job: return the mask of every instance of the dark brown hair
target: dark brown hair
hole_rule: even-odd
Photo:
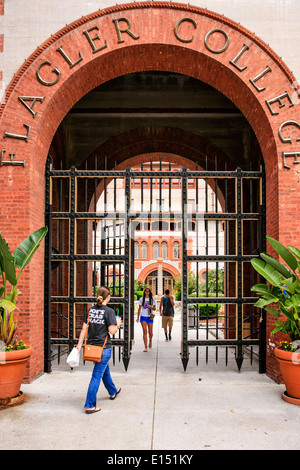
[[[97,291],[97,306],[101,306],[103,302],[110,294],[110,290],[108,287],[104,286],[100,286]]]
[[[149,287],[144,288],[147,289],[149,289],[149,299],[150,305],[152,305],[152,301],[153,297],[152,293]],[[145,299],[145,291],[144,289],[143,296],[142,305],[144,305]]]

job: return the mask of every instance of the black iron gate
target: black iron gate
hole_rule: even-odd
[[[237,367],[241,368],[246,348],[252,357],[254,348],[258,348],[259,372],[265,372],[265,319],[253,306],[256,300],[251,294],[251,286],[258,282],[257,275],[251,268],[250,260],[264,249],[265,231],[264,173],[262,169],[258,171],[192,171],[185,168],[177,170],[164,166],[154,169],[151,162],[148,167],[142,165],[140,171],[127,170],[77,170],[74,166],[69,170],[54,170],[49,156],[46,169],[46,223],[49,229],[46,241],[45,268],[45,371],[50,372],[52,359],[70,350],[77,342],[85,312],[94,301],[97,285],[110,285],[112,293],[111,303],[124,320],[118,336],[113,338],[114,353],[118,351],[127,370],[134,338],[134,244],[136,230],[155,223],[159,226],[167,222],[169,228],[181,231],[181,320],[182,324],[181,347],[181,359],[185,371],[188,364],[191,348],[195,348],[197,362],[199,348],[215,348],[217,361],[219,348],[223,348],[227,357],[229,348],[234,348]],[[138,201],[132,199],[133,187],[138,191]],[[174,205],[180,198],[180,204]]]

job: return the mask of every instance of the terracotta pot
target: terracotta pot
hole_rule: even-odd
[[[33,351],[32,347],[21,350],[11,350],[13,351],[0,352],[0,399],[5,399],[15,397],[19,394],[21,385],[24,375],[27,361],[28,361]]]
[[[285,351],[275,347],[275,355],[280,364],[280,368],[284,382],[286,387],[286,391],[289,396],[293,398],[300,399],[300,353],[294,353],[289,351]]]

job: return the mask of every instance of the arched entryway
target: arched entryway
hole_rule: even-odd
[[[174,286],[174,282],[173,277],[169,271],[163,270],[162,273],[161,283],[161,287],[160,288],[159,271],[157,270],[153,270],[147,277],[145,281],[145,282],[149,287],[151,290],[155,295],[159,294],[159,290],[160,290],[162,294],[167,288],[169,290],[171,295],[173,295]]]
[[[44,167],[51,143],[60,123],[74,105],[86,94],[100,85],[118,77],[147,70],[170,72],[195,78],[221,92],[240,110],[254,132],[264,160],[266,172],[267,210],[267,233],[285,243],[293,241],[286,229],[289,213],[293,213],[293,224],[298,227],[299,223],[293,209],[299,198],[299,191],[290,196],[290,188],[297,188],[297,141],[299,113],[292,100],[295,78],[278,56],[263,42],[241,26],[212,12],[187,5],[164,3],[143,2],[109,8],[80,19],[55,34],[32,54],[15,76],[7,90],[6,98],[1,106],[1,179],[4,190],[3,195],[9,202],[3,209],[1,217],[8,238],[17,245],[19,238],[25,237],[31,229],[44,224],[44,206],[35,202],[44,200]],[[40,323],[40,313],[43,309],[43,297],[34,291],[35,283],[43,277],[45,267],[40,253],[31,264],[29,277],[25,281],[23,300],[24,306],[29,303],[33,307],[25,321],[26,325]],[[43,360],[43,328],[26,328],[28,341],[36,344],[34,357],[31,362],[29,375],[31,379],[41,372]],[[22,209],[18,220],[19,228],[16,232],[12,208],[16,203],[20,208],[20,194]],[[14,191],[7,185],[7,181],[14,181]],[[270,374],[273,367],[272,358],[268,358]],[[20,318],[20,329],[24,325]]]
[[[259,321],[259,313],[253,307],[255,300],[249,292],[253,278],[249,260],[261,251],[260,243],[264,226],[264,170],[228,170],[224,161],[220,161],[221,171],[215,159],[216,170],[200,169],[198,163],[171,153],[153,154],[149,162],[149,154],[133,156],[134,168],[127,167],[128,162],[123,162],[125,168],[99,169],[96,157],[95,168],[84,169],[56,170],[51,159],[48,160],[47,173],[46,213],[51,241],[47,243],[47,305],[50,319],[46,336],[48,340],[47,367],[51,362],[50,346],[73,345],[77,340],[84,312],[93,300],[98,281],[111,287],[112,305],[122,313],[124,327],[118,338],[113,340],[114,346],[121,347],[124,365],[128,368],[134,337],[134,297],[141,294],[135,291],[136,270],[143,289],[148,285],[158,301],[166,288],[172,291],[176,281],[176,299],[181,301],[182,340],[181,345],[181,358],[185,370],[189,360],[189,347],[219,347],[236,349],[236,362],[240,370],[244,359],[243,347],[259,346],[260,372],[265,368],[263,321]],[[217,317],[218,331],[215,339],[210,338],[209,316]],[[205,314],[207,318],[205,339],[203,339],[203,325],[200,321]],[[61,263],[54,274],[51,269],[53,261]],[[183,167],[178,163],[182,158],[190,167]],[[215,278],[208,279],[211,272]]]

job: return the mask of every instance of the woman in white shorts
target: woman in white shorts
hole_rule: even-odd
[[[152,312],[156,310],[156,303],[151,291],[149,288],[145,288],[143,295],[139,300],[138,316],[136,321],[138,322],[140,321],[142,326],[144,346],[145,346],[144,352],[148,352],[148,335],[149,337],[149,348],[153,347],[152,346],[153,328],[153,322],[154,316]]]

